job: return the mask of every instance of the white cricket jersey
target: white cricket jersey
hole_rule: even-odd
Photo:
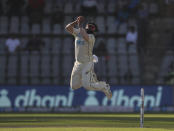
[[[88,34],[89,38],[89,42],[85,41],[81,35],[80,33],[80,29],[73,28],[73,34],[75,38],[75,57],[76,61],[81,62],[79,63],[84,63],[89,62],[93,60],[93,53],[92,53],[95,41],[95,38],[93,34]]]

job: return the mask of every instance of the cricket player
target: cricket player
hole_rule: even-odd
[[[71,76],[70,85],[72,89],[77,89],[81,87],[82,86],[88,90],[91,90],[100,91],[104,92],[108,99],[111,99],[112,95],[109,84],[105,84],[107,83],[103,81],[98,81],[95,73],[94,72],[94,62],[96,59],[95,57],[95,60],[92,52],[95,41],[95,38],[94,33],[98,30],[96,24],[92,23],[87,23],[85,29],[82,26],[83,21],[84,23],[84,18],[83,16],[79,16],[75,21],[66,25],[65,29],[75,37],[75,61]],[[75,28],[76,25],[79,28]]]

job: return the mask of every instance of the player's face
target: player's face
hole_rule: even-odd
[[[91,24],[87,24],[85,28],[86,29],[93,31],[95,31],[95,26]]]

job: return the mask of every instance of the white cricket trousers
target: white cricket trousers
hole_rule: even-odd
[[[98,81],[95,73],[94,72],[94,64],[93,62],[81,63],[80,63],[76,61],[74,64],[74,65],[71,75],[70,85],[72,89],[77,89],[83,86],[85,88],[88,90],[95,90],[102,91],[105,86],[106,86],[106,83],[101,81]]]

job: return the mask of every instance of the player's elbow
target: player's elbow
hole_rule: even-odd
[[[73,31],[73,28],[67,25],[65,28],[66,31],[70,33],[74,32]]]
[[[66,31],[69,31],[69,27],[68,24],[65,28]]]

